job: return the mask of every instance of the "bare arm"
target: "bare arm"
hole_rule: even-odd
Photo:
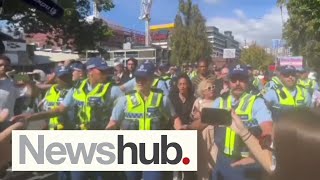
[[[10,126],[0,133],[0,143],[2,143],[9,142],[11,138],[12,131],[15,130],[23,129],[24,127],[24,123],[22,122],[17,122]]]
[[[115,130],[118,126],[118,125],[117,121],[113,120],[110,120],[108,124],[105,129],[108,130]]]
[[[248,137],[244,137],[242,138],[249,149],[250,151],[254,156],[257,160],[263,167],[268,173],[272,173],[272,168],[271,170],[272,164],[272,152],[268,150],[262,148],[260,144],[258,139],[254,136],[249,133]],[[248,139],[245,139],[246,138]]]
[[[65,106],[61,105],[49,111],[42,112],[31,114],[23,114],[15,116],[11,119],[11,121],[16,122],[22,120],[35,121],[45,119],[47,119],[58,116],[63,113],[67,113],[65,112],[69,109]]]
[[[273,153],[268,150],[264,149],[263,150],[260,144],[258,139],[249,132],[249,131],[244,125],[241,119],[236,114],[233,110],[232,113],[232,117],[233,121],[232,122],[231,129],[235,131],[242,139],[245,143],[249,149],[251,153],[258,161],[268,173],[272,172],[271,168],[272,164],[272,154]],[[270,124],[268,123],[264,125],[262,125],[262,129],[265,129],[265,131],[269,131],[266,129],[269,128]]]

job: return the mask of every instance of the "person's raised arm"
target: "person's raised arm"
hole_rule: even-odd
[[[233,130],[241,137],[243,141],[249,149],[252,154],[268,173],[272,173],[272,152],[266,149],[262,149],[258,139],[253,135],[249,132],[249,131],[244,125],[242,121],[238,115],[237,115],[233,110],[231,114],[232,116],[232,125],[229,127]]]

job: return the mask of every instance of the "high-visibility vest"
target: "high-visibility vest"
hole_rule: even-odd
[[[76,101],[77,115],[79,119],[80,123],[80,129],[82,130],[93,129],[93,127],[89,127],[92,123],[93,118],[96,122],[94,123],[102,123],[100,124],[106,123],[102,121],[107,121],[110,115],[109,111],[110,107],[106,105],[106,96],[108,92],[111,87],[111,83],[104,84],[98,83],[92,91],[88,92],[85,91],[88,81],[86,78],[81,84],[79,88],[74,91],[73,97]],[[105,127],[99,127],[102,129]]]
[[[59,85],[55,84],[48,90],[45,96],[46,104],[46,110],[54,109],[54,108],[58,107],[63,100],[69,89],[58,90],[57,86]],[[64,118],[61,116],[57,116],[49,119],[49,129],[52,130],[61,130],[65,128],[65,125],[62,119],[60,118]]]
[[[258,126],[258,122],[257,121],[253,119],[253,106],[257,96],[249,94],[244,94],[241,98],[238,106],[235,110],[236,113],[241,119],[247,128],[248,127]],[[231,156],[235,154],[239,154],[243,157],[248,157],[249,153],[247,150],[242,149],[241,152],[235,152],[240,150],[235,147],[238,142],[240,139],[232,129],[226,126],[225,130],[225,134],[224,151],[223,149],[224,154]],[[224,109],[231,110],[232,106],[232,97],[233,96],[229,95],[226,100],[222,98],[221,97],[220,104],[220,109]]]
[[[161,113],[161,106],[163,98],[163,93],[155,91],[152,90],[150,93],[146,102],[143,99],[140,94],[135,91],[132,92],[126,95],[127,103],[127,105],[124,119],[121,125],[121,129],[128,130],[157,130],[161,129],[161,118],[162,120]]]
[[[274,76],[269,82],[268,81],[262,90],[261,89],[261,94],[266,94],[268,90],[272,88],[272,89],[276,89],[284,87],[283,86],[283,85],[280,79],[276,76]],[[270,87],[270,82],[273,82],[274,83],[274,87]]]
[[[254,77],[254,79],[252,83],[252,84],[254,87],[259,88],[260,83],[260,79],[258,77]]]
[[[273,81],[276,86],[276,88],[282,87],[283,85],[280,79],[276,76],[272,77],[271,81]]]
[[[156,87],[155,88],[157,87],[160,80],[160,78],[155,78],[153,82],[152,87]]]
[[[277,107],[281,109],[288,107],[295,107],[304,106],[305,104],[305,89],[301,87],[297,86],[296,87],[297,92],[295,97],[293,97],[290,91],[285,87],[279,88],[275,90],[279,100],[279,103],[280,107]]]
[[[171,77],[167,75],[166,76],[162,76],[161,79],[161,80],[166,81],[171,80]]]
[[[297,84],[298,85],[306,89],[307,89],[310,94],[313,94],[314,88],[315,90],[316,81],[311,79],[304,80],[298,79]]]
[[[192,73],[187,73],[187,74],[191,80],[193,78],[197,75],[197,72],[195,71],[190,72]]]

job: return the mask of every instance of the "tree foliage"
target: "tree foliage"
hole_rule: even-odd
[[[57,4],[61,6],[64,10],[64,14],[62,18],[56,19],[50,17],[44,13],[37,10],[20,0],[8,0],[4,1],[3,8],[4,9],[3,13],[0,17],[0,20],[6,20],[7,22],[9,32],[16,34],[18,34],[21,27],[26,34],[39,33],[48,33],[49,43],[57,42],[60,45],[66,45],[66,47],[74,47],[79,51],[87,49],[95,49],[99,48],[99,40],[108,38],[111,34],[111,32],[106,23],[101,20],[96,20],[89,24],[85,19],[89,15],[90,9],[90,0],[58,0]],[[100,11],[108,11],[115,6],[114,5],[112,0],[94,0],[97,4],[97,9]]]
[[[289,18],[285,25],[284,30],[284,37],[292,48],[294,55],[302,55],[307,62],[310,67],[316,68],[320,68],[320,8],[319,10],[320,5],[320,1],[316,0],[288,0],[283,3],[287,7]]]
[[[271,56],[273,55],[267,53],[263,48],[255,44],[248,47],[248,48],[243,50],[241,54],[240,61],[244,64],[250,64],[253,68],[258,69],[265,69],[271,64],[274,62],[274,56]]]
[[[179,0],[179,10],[176,16],[175,21],[175,27],[173,33],[171,37],[171,45],[172,49],[171,56],[171,61],[176,64],[181,64],[184,62],[195,62],[202,58],[210,58],[212,51],[212,47],[208,40],[206,32],[205,19],[202,15],[197,5],[192,4],[192,0]]]

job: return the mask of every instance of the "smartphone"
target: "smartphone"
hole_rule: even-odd
[[[231,111],[225,110],[225,109],[207,108],[203,108],[201,114],[201,118],[202,122],[208,124],[213,125],[217,125],[230,126],[232,122]]]

